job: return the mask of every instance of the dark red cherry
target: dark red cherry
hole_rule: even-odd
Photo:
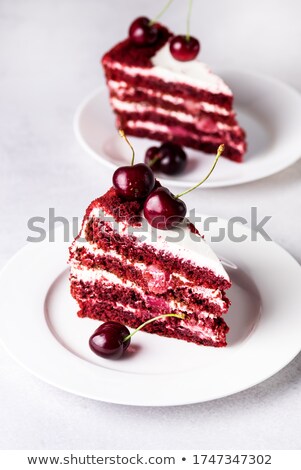
[[[151,169],[147,165],[143,163],[139,163],[131,166],[126,166],[120,167],[114,172],[113,177],[113,184],[118,194],[125,197],[129,199],[140,199],[145,198],[149,195],[153,188],[155,184],[155,177]]]
[[[187,161],[187,156],[183,149],[178,145],[172,142],[166,142],[161,146],[160,150],[161,154],[160,165],[160,171],[166,174],[171,175],[179,174],[185,169]]]
[[[172,142],[167,142],[158,147],[150,147],[147,151],[145,157],[145,163],[152,168],[153,171],[159,171],[166,174],[173,175],[178,174],[182,172],[186,166],[187,162],[187,156],[182,147]]]
[[[123,325],[116,322],[110,321],[104,323],[96,329],[96,330],[92,335],[89,340],[89,345],[91,350],[96,354],[102,357],[116,359],[120,358],[125,351],[128,347],[130,343],[130,338],[124,342],[124,340],[130,333],[128,329]]]
[[[145,157],[145,163],[154,171],[160,171],[160,160],[161,156],[160,149],[159,147],[152,146],[154,147],[150,147],[146,152]]]
[[[129,29],[129,36],[131,40],[135,45],[142,46],[146,46],[151,45],[155,43],[158,37],[159,32],[156,24],[150,24],[150,20],[146,17],[140,17],[135,19],[131,25]]]
[[[192,60],[196,58],[200,50],[200,45],[199,41],[195,38],[191,36],[187,39],[186,35],[179,35],[172,38],[170,42],[170,51],[172,55],[176,60],[181,61],[188,61]]]
[[[185,203],[181,200],[175,197],[167,188],[159,187],[149,195],[144,204],[144,215],[150,225],[158,229],[167,230],[179,224],[185,217],[187,210]]]

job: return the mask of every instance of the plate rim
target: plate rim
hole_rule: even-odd
[[[81,133],[80,124],[80,120],[83,112],[87,106],[97,97],[108,92],[107,86],[104,84],[99,86],[87,95],[80,103],[77,107],[73,119],[73,130],[77,140],[86,153],[93,157],[97,162],[113,170],[118,169],[117,165],[109,160],[104,154],[97,153],[86,141]],[[271,167],[260,175],[252,177],[245,175],[239,179],[229,179],[224,181],[220,180],[216,181],[208,180],[199,189],[210,189],[235,186],[246,184],[261,180],[267,178],[283,171],[297,162],[301,157],[301,152],[296,151],[292,156],[283,159],[283,164],[279,164],[276,168]],[[232,74],[236,75],[241,74],[256,80],[267,81],[286,90],[287,92],[295,94],[296,98],[300,100],[300,110],[301,108],[301,93],[290,84],[272,76],[246,69],[241,70],[233,68],[222,68],[220,74]],[[172,185],[178,187],[186,187],[195,185],[198,182],[191,180],[183,181],[171,178],[165,178],[160,173],[159,177],[163,184]]]
[[[47,376],[47,370],[44,375],[36,371],[34,366],[24,363],[20,357],[12,349],[3,336],[3,328],[0,331],[0,340],[4,348],[15,361],[32,374],[47,383],[61,389],[73,394],[96,400],[125,405],[140,406],[178,406],[209,401],[232,395],[252,387],[270,378],[290,363],[299,353],[301,348],[301,344],[298,345],[290,355],[280,362],[276,368],[274,367],[271,373],[264,377],[260,377],[246,384],[243,382],[239,387],[225,393],[224,391],[212,393],[210,397],[205,399],[188,398],[182,399],[172,397],[167,404],[166,400],[151,402],[151,400],[142,400],[138,402],[133,402],[130,398],[124,399],[123,395],[119,400],[115,396],[105,397],[101,397],[94,392],[88,393],[77,390],[65,384],[59,383]],[[90,364],[76,356],[66,349],[51,335],[53,341],[53,345],[59,354],[63,351],[68,353],[68,360],[73,364],[77,364],[78,360],[85,364],[85,368],[89,370],[98,366]],[[28,243],[15,254],[6,264],[0,272],[0,279],[5,276],[6,272],[13,263],[27,250],[31,252],[34,247]],[[301,267],[297,260],[287,251],[275,242],[270,242],[273,247],[277,249],[281,256],[285,256],[300,272]],[[63,271],[56,272],[54,279],[52,277],[47,284],[48,288],[43,299],[43,306],[49,290],[55,280],[61,275]],[[54,248],[58,243],[67,251],[68,244],[65,242],[56,242],[52,244]],[[247,227],[243,226],[241,232],[250,234],[251,230]],[[178,377],[189,375],[189,371],[182,373],[174,373]],[[42,244],[43,249],[49,246],[49,242],[44,241]],[[219,221],[228,222],[223,218],[218,218]],[[46,320],[43,309],[43,318],[46,325]],[[4,300],[0,295],[0,304]],[[113,375],[115,371],[111,371]],[[2,287],[0,287],[1,294]]]

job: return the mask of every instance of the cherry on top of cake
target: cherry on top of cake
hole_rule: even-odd
[[[111,60],[125,65],[149,68],[153,66],[151,59],[165,44],[169,42],[169,47],[171,55],[177,60],[183,62],[194,60],[197,56],[200,50],[200,42],[188,33],[185,35],[175,35],[160,23],[152,21],[145,17],[139,17],[131,23],[129,30],[129,34],[127,38],[115,46],[103,56],[102,61],[104,63]]]
[[[230,89],[219,76],[215,75],[207,65],[201,61],[195,60],[200,50],[200,44],[198,40],[191,36],[179,35],[175,35],[160,23],[154,23],[159,33],[156,40],[153,44],[138,45],[129,37],[120,42],[103,55],[101,62],[105,69],[110,71],[108,76],[112,78],[112,69],[115,73],[113,80],[117,79],[115,75],[120,73],[129,72],[132,68],[135,73],[135,68],[144,69],[150,72],[155,66],[157,78],[164,82],[166,71],[171,73],[171,78],[175,73],[180,79],[180,83],[184,78],[186,93],[194,93],[196,87],[217,95],[222,99],[221,103],[230,110],[233,99],[233,95]],[[122,79],[127,82],[127,77]],[[172,93],[172,89],[168,90]]]
[[[137,227],[141,226],[143,214],[143,208],[145,201],[142,199],[130,200],[118,194],[115,188],[111,187],[105,194],[97,198],[91,202],[86,211],[85,219],[89,219],[92,211],[95,209],[99,209],[106,215],[108,214],[112,216],[116,222],[123,222],[133,227]],[[201,235],[195,226],[186,218],[185,225],[193,234],[201,236]],[[160,188],[164,189],[157,179],[153,190]]]
[[[134,43],[129,37],[116,45],[103,56],[102,60],[103,64],[107,61],[115,61],[125,65],[149,68],[153,67],[151,59],[156,53],[159,50],[164,46],[173,35],[167,28],[159,23],[154,24],[158,31],[158,36],[156,40],[153,44],[140,46]]]

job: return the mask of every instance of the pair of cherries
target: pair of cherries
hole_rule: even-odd
[[[154,188],[156,180],[152,169],[144,163],[139,163],[134,165],[121,167],[116,170],[113,175],[113,185],[119,195],[131,200],[140,199],[145,199],[144,206],[144,215],[149,224],[155,228],[165,230],[169,229],[183,220],[186,214],[187,210],[185,203],[177,197],[172,194],[167,188],[163,187]]]
[[[156,181],[154,174],[151,168],[144,163],[134,164],[134,158],[135,154],[133,148],[122,130],[118,131],[132,149],[132,162],[130,166],[119,167],[113,174],[113,185],[119,195],[129,200],[145,200],[143,209],[145,217],[149,224],[155,228],[165,230],[169,229],[183,221],[187,211],[186,205],[178,196],[174,196],[167,188],[161,186],[154,189]]]
[[[159,36],[159,30],[157,24],[152,22],[146,17],[138,17],[131,25],[129,29],[129,37],[134,44],[138,46],[150,46],[155,44]],[[191,36],[187,37],[187,35],[177,35],[172,38],[170,42],[170,52],[175,59],[179,61],[189,61],[196,58],[200,50],[200,44],[198,40]]]

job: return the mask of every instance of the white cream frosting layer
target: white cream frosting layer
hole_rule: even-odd
[[[169,43],[167,43],[153,56],[151,60],[155,67],[156,75],[164,80],[182,82],[207,90],[213,93],[220,93],[232,96],[232,93],[229,87],[225,84],[221,78],[214,74],[207,65],[197,60],[192,60],[185,62],[176,60],[170,53]]]
[[[203,238],[192,233],[188,226],[186,220],[177,227],[170,230],[162,230],[156,229],[149,224],[146,219],[142,216],[142,223],[141,227],[134,227],[124,222],[117,222],[113,219],[112,215],[98,208],[94,208],[90,214],[90,218],[94,217],[105,220],[115,231],[121,235],[133,235],[143,244],[152,246],[157,250],[161,250],[167,254],[171,254],[176,257],[189,261],[195,266],[203,268],[207,268],[212,271],[217,276],[221,276],[229,281],[229,277],[218,258]],[[85,229],[86,223],[81,232],[81,237],[84,238]]]
[[[121,285],[126,288],[134,289],[142,295],[144,295],[144,290],[131,281],[127,280],[123,280],[113,273],[100,269],[94,269],[88,268],[79,264],[73,260],[70,264],[71,269],[70,274],[80,281],[93,283],[98,280],[106,279],[109,283]],[[217,289],[212,289],[201,286],[194,286],[192,287],[188,286],[194,294],[200,294],[204,298],[210,300],[210,303],[218,305],[221,309],[225,309],[225,302],[222,300],[221,291]],[[141,271],[142,275],[147,271],[147,266],[142,263],[136,263],[134,266]],[[181,278],[184,283],[188,283],[189,281],[179,274],[173,273],[174,276]],[[91,253],[95,254],[95,251],[90,250]],[[109,255],[115,257],[114,254],[119,255],[116,253]],[[75,248],[80,246],[75,244]],[[108,252],[103,252],[103,254],[108,254]],[[128,264],[132,264],[129,261]]]
[[[144,129],[148,130],[152,132],[160,132],[172,136],[172,128],[173,127],[151,121],[130,120],[126,123],[129,128],[134,129]],[[220,137],[214,137],[211,135],[203,135],[201,140],[205,142],[207,141],[211,143],[216,143],[217,147],[219,145],[221,140]],[[234,148],[243,153],[244,149],[244,142],[237,143],[229,140],[230,145]],[[199,135],[189,132],[195,139],[199,139]],[[185,129],[185,136],[187,135],[187,131]],[[181,132],[180,128],[176,131]]]
[[[153,67],[147,68],[126,65],[119,62],[106,63],[107,67],[124,71],[131,76],[155,77],[167,82],[176,82],[186,84],[209,92],[215,94],[223,94],[229,96],[233,96],[233,95],[230,89],[221,78],[214,74],[207,65],[197,60],[195,60],[184,62],[178,61],[173,58],[169,50],[169,43],[167,43],[153,56],[151,60]]]
[[[240,131],[239,126],[231,126],[225,123],[217,121],[209,121],[210,118],[197,118],[191,114],[186,113],[182,111],[178,111],[165,109],[157,106],[148,105],[144,103],[139,103],[133,102],[123,101],[113,96],[110,100],[112,105],[117,111],[136,112],[138,113],[153,112],[160,115],[174,118],[178,120],[181,125],[181,122],[190,124],[194,124],[197,129],[201,131],[210,133],[214,132],[223,131],[232,131],[230,132]]]
[[[72,277],[78,281],[89,282],[94,283],[97,281],[101,280],[105,289],[106,285],[108,289],[113,285],[118,285],[135,291],[141,295],[143,299],[147,301],[148,295],[146,295],[142,288],[141,288],[131,281],[127,280],[124,281],[114,274],[104,270],[96,269],[91,269],[81,266],[79,267],[75,264],[71,264],[71,268],[70,273]],[[171,311],[176,310],[188,314],[193,312],[188,309],[186,305],[178,301],[174,300],[171,300],[167,302]],[[199,313],[204,317],[215,318],[215,314],[209,314],[207,311],[200,308]],[[223,302],[218,298],[213,298],[210,303],[214,304],[218,304],[222,308],[224,307]],[[210,299],[209,292],[207,292],[208,296]],[[212,291],[213,290],[208,289],[208,291]]]

